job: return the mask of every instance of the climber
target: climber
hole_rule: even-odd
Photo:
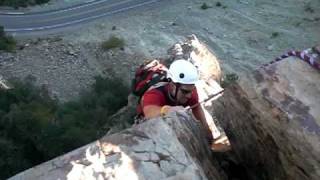
[[[199,74],[197,68],[193,64],[188,61],[184,60],[175,60],[171,65],[168,72],[168,76],[169,82],[164,83],[160,83],[154,87],[145,92],[141,99],[140,104],[140,108],[144,117],[144,119],[148,119],[161,116],[173,111],[185,111],[187,106],[191,107],[192,113],[196,119],[200,122],[205,130],[208,141],[212,144],[213,138],[212,133],[209,128],[208,124],[207,124],[205,115],[201,105],[198,102],[198,96],[195,84],[199,79]]]

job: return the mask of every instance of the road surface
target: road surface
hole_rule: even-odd
[[[94,1],[68,8],[52,11],[33,13],[26,14],[17,12],[0,13],[0,24],[4,27],[6,32],[13,33],[19,33],[26,32],[43,30],[47,30],[64,27],[89,21],[106,16],[131,9],[160,1],[161,0],[97,0],[99,1]]]

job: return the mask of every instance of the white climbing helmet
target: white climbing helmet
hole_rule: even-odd
[[[190,62],[182,59],[180,60],[175,60],[170,66],[168,76],[174,83],[189,84],[195,84],[199,79],[199,74],[197,68]]]

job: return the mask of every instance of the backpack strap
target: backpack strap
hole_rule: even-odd
[[[155,84],[148,89],[147,89],[145,93],[148,91],[153,90],[151,89],[156,89],[160,91],[165,94],[165,92],[164,88],[167,83],[168,85],[168,82],[159,82]],[[137,104],[137,117],[142,118],[143,118],[142,111],[143,111],[142,108],[142,102],[143,96],[144,95],[140,96]]]
[[[155,88],[160,91],[164,94],[167,104],[168,103],[167,105],[174,106],[178,105],[177,104],[177,103],[174,97],[171,96],[170,92],[165,90],[165,85],[169,83],[168,82],[162,86],[159,86]]]
[[[157,89],[161,87],[163,87],[169,83],[167,82],[159,82],[153,85],[148,89],[147,90],[146,92],[150,90],[154,89],[158,88]]]
[[[159,82],[155,84],[148,88],[144,93],[147,93],[145,92],[149,91],[153,89],[157,89],[164,93],[163,87],[167,84],[169,83],[167,82]],[[139,106],[141,102],[141,101],[143,97],[143,96],[142,94],[139,98],[138,103]]]
[[[155,73],[154,75],[156,75],[148,82],[146,83],[149,85],[145,86],[138,91],[137,94],[141,94],[141,96],[147,91],[153,89],[162,85],[165,85],[161,83],[168,83],[166,82],[160,82],[164,80],[166,76],[162,74]]]

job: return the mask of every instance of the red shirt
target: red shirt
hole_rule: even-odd
[[[184,104],[177,104],[168,97],[168,84],[148,91],[146,91],[141,100],[140,104],[137,109],[138,113],[143,115],[143,108],[146,106],[151,105],[162,106],[166,105],[175,106],[180,105],[184,107],[195,105],[197,102],[198,104],[198,94],[195,87],[195,89],[192,92],[191,98]]]

